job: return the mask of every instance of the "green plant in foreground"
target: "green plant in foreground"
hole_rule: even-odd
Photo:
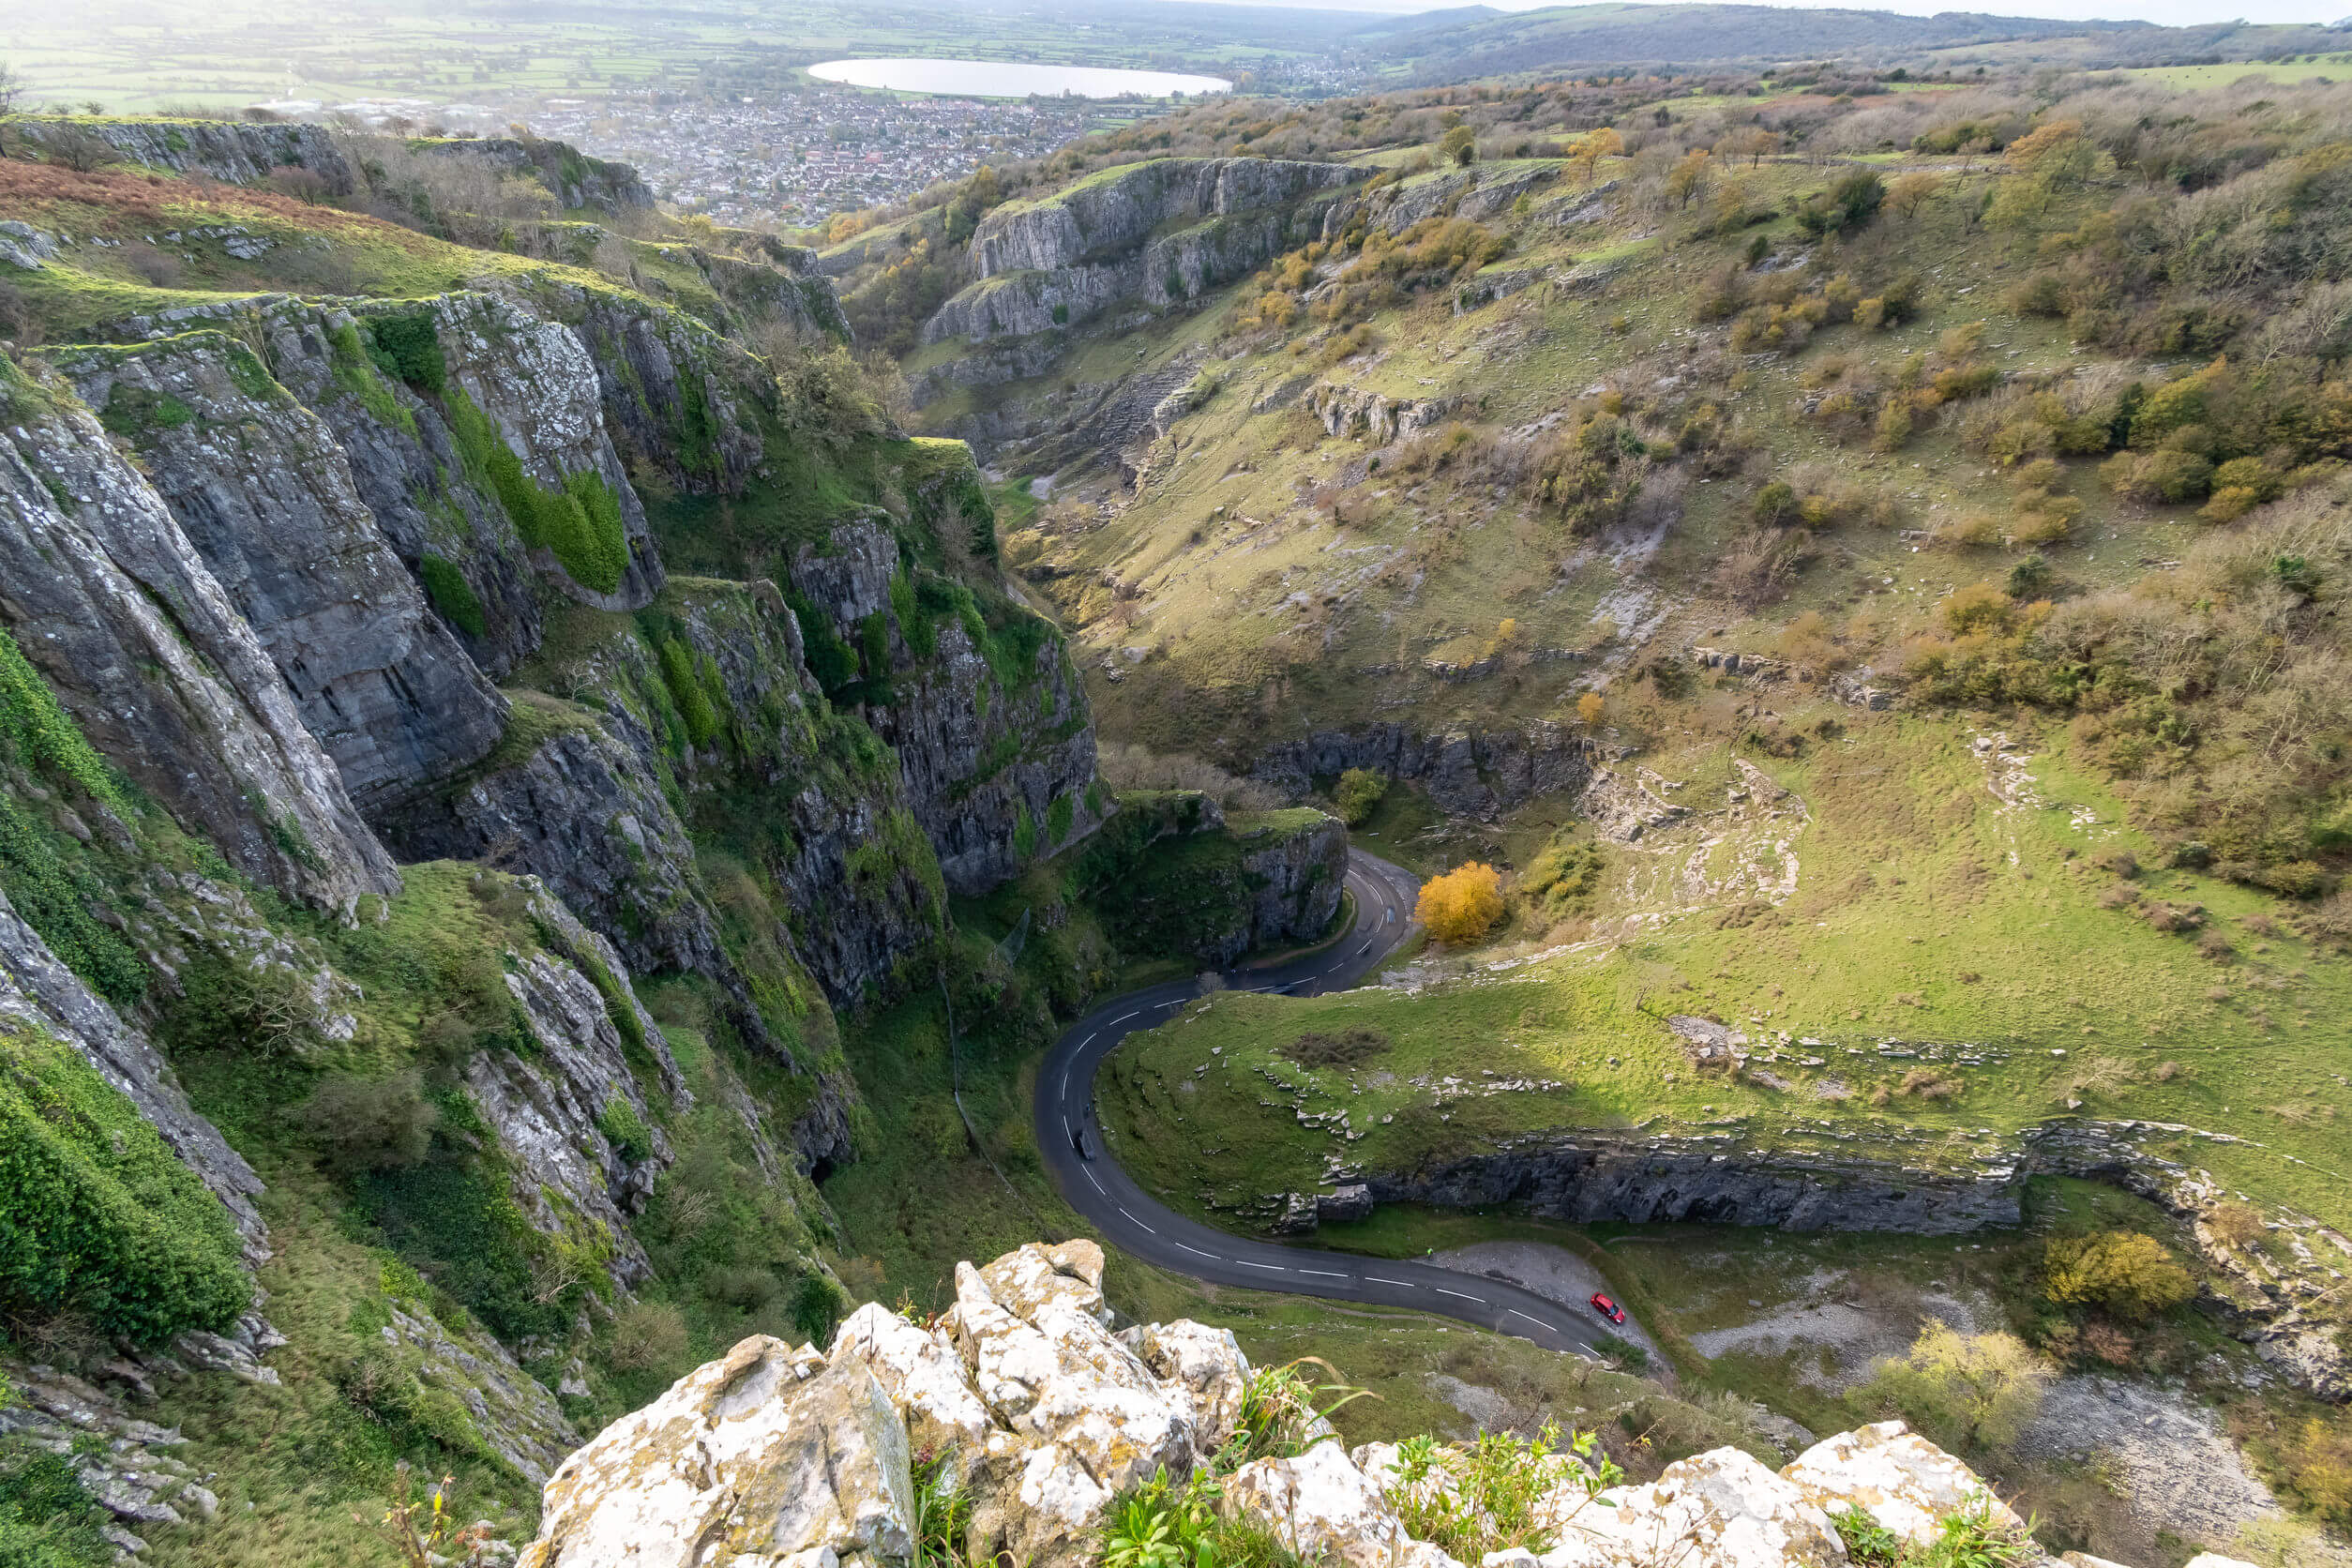
[[[971,1512],[970,1499],[954,1485],[953,1477],[947,1472],[947,1455],[927,1452],[917,1455],[911,1471],[914,1488],[913,1548],[909,1568],[962,1568],[968,1560],[963,1538]]]

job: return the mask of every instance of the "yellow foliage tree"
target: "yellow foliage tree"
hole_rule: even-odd
[[[1424,884],[1413,915],[1439,941],[1454,943],[1471,942],[1484,935],[1500,919],[1503,910],[1500,874],[1488,864],[1470,862]]]
[[[1581,722],[1588,726],[1597,725],[1605,715],[1606,703],[1605,699],[1599,692],[1588,691],[1579,696],[1576,706],[1577,714]]]

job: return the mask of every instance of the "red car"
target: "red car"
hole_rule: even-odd
[[[1621,1326],[1626,1322],[1626,1314],[1606,1293],[1594,1292],[1590,1299],[1591,1304],[1607,1321]]]

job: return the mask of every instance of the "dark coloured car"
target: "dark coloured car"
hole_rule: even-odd
[[[1627,1321],[1625,1312],[1606,1293],[1595,1292],[1590,1298],[1591,1305],[1608,1321],[1614,1324],[1622,1325]]]

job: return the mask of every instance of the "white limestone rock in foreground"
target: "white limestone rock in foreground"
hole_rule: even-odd
[[[781,1568],[787,1561],[872,1565],[905,1562],[912,1548],[913,1500],[905,1427],[871,1370],[852,1357],[834,1364],[764,1335],[745,1339],[724,1358],[691,1372],[653,1405],[616,1423],[565,1462],[544,1490],[542,1531],[521,1556],[520,1568],[686,1568],[723,1560],[736,1568]]]
[[[1826,1512],[1858,1507],[1897,1536],[1923,1545],[1934,1539],[1940,1519],[1955,1515],[1981,1502],[1995,1524],[2022,1533],[2025,1522],[1960,1461],[1912,1432],[1901,1421],[1888,1421],[1830,1437],[1807,1449],[1781,1473]]]
[[[1098,1246],[1026,1246],[984,1267],[958,1266],[955,1306],[928,1324],[865,1305],[842,1324],[827,1355],[762,1336],[748,1338],[570,1456],[545,1488],[542,1530],[518,1568],[904,1568],[913,1551],[913,1456],[936,1460],[971,1504],[964,1548],[974,1560],[1004,1554],[1030,1568],[1085,1568],[1100,1560],[1108,1505],[1160,1469],[1181,1483],[1230,1436],[1250,1369],[1230,1333],[1184,1321],[1109,1332]],[[1737,1448],[1721,1448],[1670,1464],[1655,1481],[1587,1494],[1588,1476],[1572,1456],[1555,1455],[1534,1515],[1549,1549],[1493,1552],[1480,1568],[1847,1568],[1851,1561],[1831,1516],[1855,1508],[1910,1542],[1931,1541],[1943,1519],[1981,1506],[1997,1525],[2022,1530],[2019,1520],[1965,1465],[1893,1421],[1822,1440],[1778,1474]],[[1369,1442],[1350,1454],[1321,1423],[1303,1452],[1254,1459],[1223,1479],[1223,1507],[1323,1568],[1463,1568],[1404,1524],[1416,1504],[1462,1496],[1459,1455],[1440,1447],[1425,1477],[1408,1486],[1398,1470],[1399,1445]],[[2190,1568],[2246,1568],[2209,1555]]]

